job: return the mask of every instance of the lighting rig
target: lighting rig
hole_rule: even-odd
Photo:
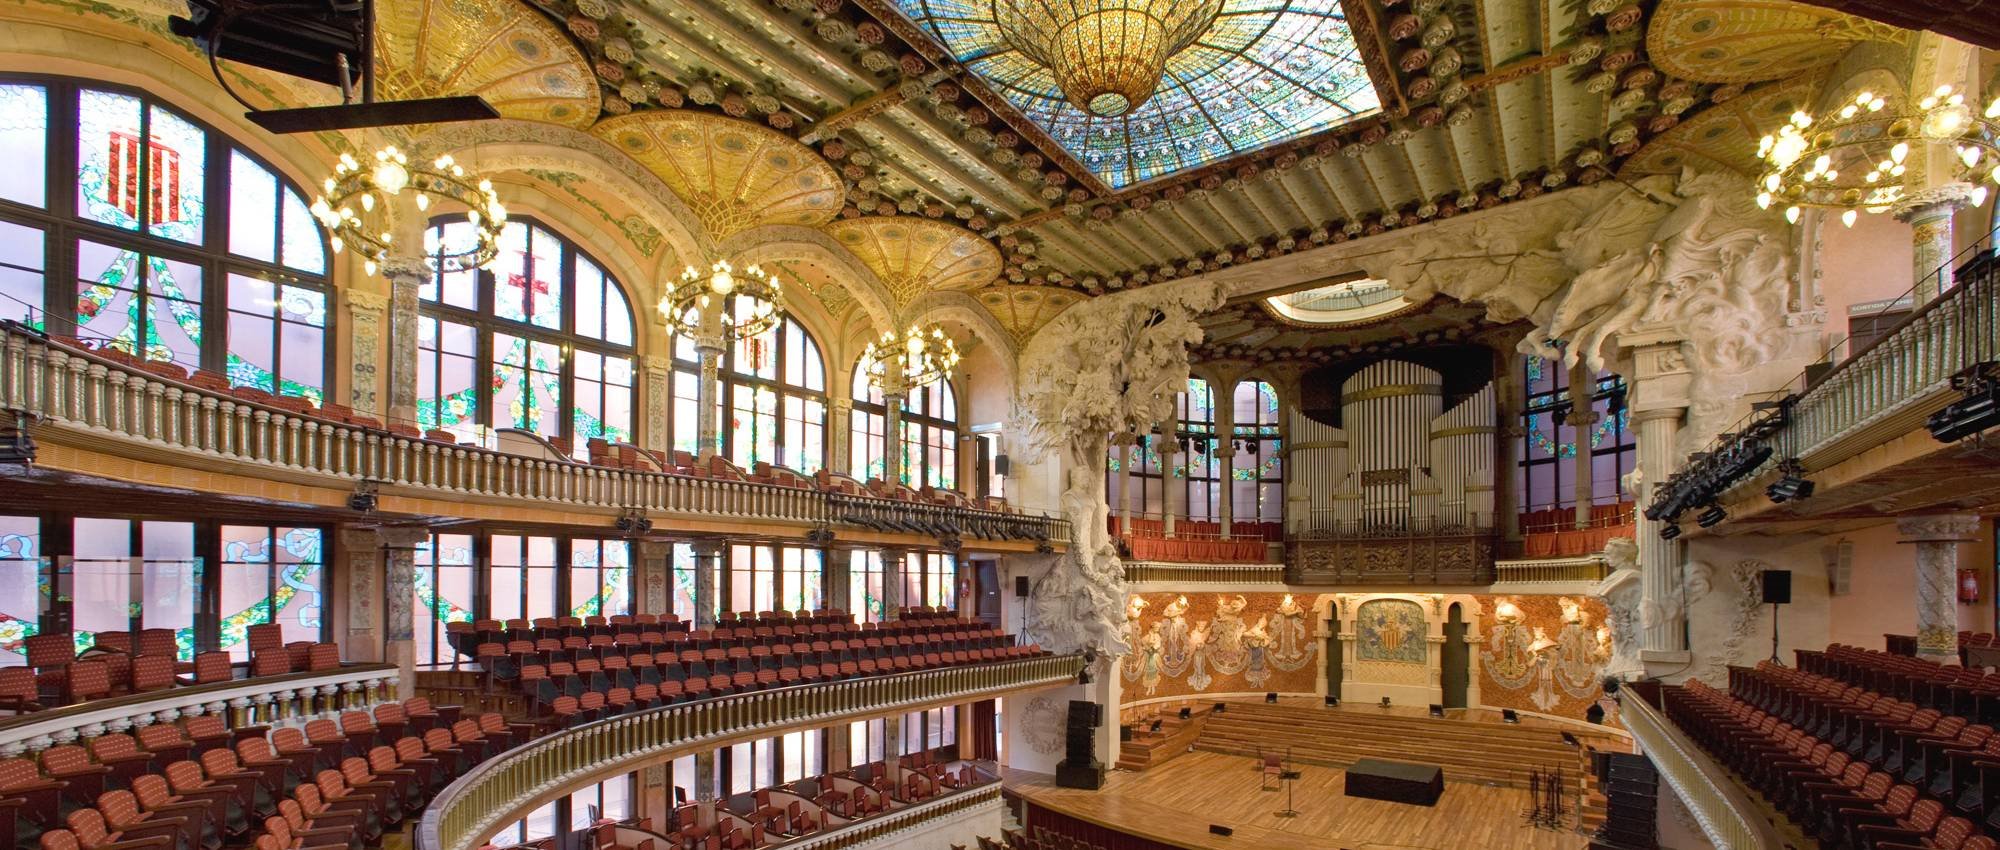
[[[1786,427],[1796,396],[1789,396],[1780,402],[1758,406],[1744,430],[1720,435],[1713,450],[1692,454],[1687,465],[1659,487],[1652,502],[1643,512],[1647,519],[1668,524],[1659,531],[1663,539],[1672,539],[1680,534],[1679,518],[1688,510],[1702,509],[1696,520],[1702,528],[1710,528],[1726,520],[1728,514],[1719,504],[1721,495],[1737,482],[1761,468],[1775,453],[1773,443]]]
[[[1952,377],[1952,387],[1965,395],[1931,416],[1925,424],[1933,437],[1942,442],[1951,443],[2000,424],[2000,362],[1989,361],[1967,368]]]

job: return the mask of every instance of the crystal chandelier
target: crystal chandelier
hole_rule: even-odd
[[[935,325],[927,331],[914,324],[904,330],[886,331],[879,340],[868,345],[861,356],[869,382],[890,395],[939,381],[948,375],[961,359],[954,342]]]
[[[992,0],[994,19],[1004,41],[1032,61],[1048,69],[1068,100],[1079,108],[1099,117],[1119,117],[1137,108],[1152,96],[1164,73],[1167,61],[1208,32],[1224,5],[1224,0]]]
[[[408,193],[418,214],[428,211],[433,201],[463,205],[474,236],[469,246],[459,251],[448,248],[437,258],[446,270],[483,267],[496,256],[508,215],[489,180],[471,176],[446,153],[427,163],[412,163],[409,156],[392,144],[376,151],[367,167],[350,154],[342,152],[333,175],[324,181],[323,194],[316,196],[309,210],[330,234],[331,246],[336,253],[350,247],[363,258],[365,273],[373,275],[394,244],[385,214],[389,204]]]
[[[693,266],[686,267],[677,284],[669,282],[658,306],[670,332],[697,338],[712,337],[722,341],[755,337],[776,326],[783,313],[783,292],[779,279],[753,264],[739,272],[726,261],[718,260],[705,272]]]
[[[1946,84],[1919,101],[1913,111],[1895,110],[1884,96],[1864,90],[1846,102],[1835,115],[1820,120],[1802,111],[1794,113],[1786,124],[1760,140],[1758,154],[1766,169],[1759,182],[1759,207],[1782,206],[1788,220],[1796,223],[1803,208],[1840,210],[1843,223],[1852,226],[1859,211],[1878,213],[1888,210],[1916,189],[1907,183],[1909,157],[1931,145],[1947,146],[1959,167],[1958,179],[1978,185],[1982,180],[2000,184],[2000,96],[1976,115],[1963,94]],[[1988,187],[1975,188],[1975,206],[1982,204]]]

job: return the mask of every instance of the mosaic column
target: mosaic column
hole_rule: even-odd
[[[720,609],[719,579],[722,563],[728,552],[727,540],[701,539],[692,543],[695,559],[694,626],[695,630],[705,630],[714,628]]]
[[[1651,503],[1654,490],[1667,480],[1676,463],[1675,450],[1683,408],[1665,407],[1633,413],[1638,431],[1638,458],[1644,483],[1638,504],[1642,512],[1638,519],[1636,537],[1643,581],[1641,602],[1642,650],[1675,651],[1685,650],[1685,612],[1680,603],[1684,549],[1680,539],[1666,540],[1658,535],[1663,523],[1645,519],[1643,508]]]
[[[1177,483],[1177,466],[1180,447],[1178,440],[1178,413],[1169,415],[1162,428],[1163,441],[1158,450],[1162,487],[1162,535],[1169,538],[1175,537],[1176,528],[1176,515],[1185,508],[1181,503],[1185,500],[1184,483]]]
[[[385,323],[389,298],[383,295],[349,288],[345,294],[349,308],[347,329],[349,342],[350,369],[349,374],[349,406],[358,413],[378,416],[382,414],[380,394],[382,330]]]
[[[851,726],[844,724],[824,729],[826,744],[826,757],[823,772],[827,773],[852,768],[853,762]]]
[[[383,556],[380,537],[375,528],[342,527],[339,532],[339,542],[344,564],[347,611],[346,640],[340,641],[345,659],[354,662],[375,662],[383,659],[382,614],[380,610],[383,600]]]
[[[854,611],[851,589],[851,556],[849,550],[827,548],[822,557],[823,572],[822,592],[823,596],[822,606],[828,609],[847,612]]]
[[[828,454],[828,468],[834,472],[851,475],[854,471],[851,467],[851,450],[850,445],[853,410],[853,400],[843,397],[829,399],[826,442]]]
[[[1566,424],[1570,425],[1576,441],[1576,455],[1574,459],[1574,528],[1581,530],[1590,528],[1593,503],[1595,499],[1591,435],[1593,427],[1601,419],[1596,412],[1585,407],[1573,410],[1566,418]],[[1579,369],[1578,374],[1585,374],[1585,381],[1593,380],[1585,369]],[[1571,388],[1585,386],[1572,382]]]
[[[383,611],[384,661],[399,666],[398,699],[409,699],[416,696],[414,641],[414,552],[418,546],[430,542],[429,528],[416,526],[412,527],[387,527],[379,530],[384,552],[384,577],[383,588],[385,603]]]
[[[883,719],[884,736],[883,747],[883,763],[887,776],[895,777],[902,752],[901,728],[904,714],[892,714]]]
[[[640,447],[666,455],[673,448],[668,417],[668,412],[672,396],[672,373],[670,361],[665,357],[649,356],[643,360],[644,414],[644,423]]]
[[[700,336],[695,340],[700,364],[700,376],[697,394],[697,423],[698,457],[704,461],[718,454],[720,443],[720,392],[719,361],[726,347],[723,338],[718,334]]]
[[[668,541],[642,540],[635,543],[639,557],[635,572],[634,581],[638,589],[636,613],[651,614],[665,614],[672,613],[671,563],[674,545]]]
[[[1954,270],[1949,266],[1954,254],[1954,215],[1958,209],[1970,206],[1974,187],[1966,183],[1952,183],[1917,192],[1907,196],[1891,210],[1893,217],[1912,226],[1915,303],[1921,306],[1952,287]]]
[[[698,814],[699,825],[705,828],[714,823],[717,800],[716,751],[710,749],[696,752],[694,756],[694,796]]]
[[[905,598],[905,572],[907,568],[906,549],[883,547],[878,550],[882,568],[882,592],[883,620],[892,621],[900,618],[899,610],[910,603]]]
[[[1959,665],[1956,590],[1959,544],[1978,539],[1979,516],[1970,514],[1899,518],[1897,525],[1902,541],[1916,546],[1917,617],[1917,657],[1942,664]]]
[[[1217,484],[1219,491],[1216,496],[1221,539],[1230,539],[1234,515],[1233,498],[1234,494],[1235,434],[1233,390],[1224,390],[1215,393],[1214,409],[1216,444],[1211,450],[1219,454],[1219,478]]]
[[[907,394],[907,388],[897,385],[887,385],[882,388],[885,408],[884,425],[884,465],[883,480],[893,485],[903,482],[903,457],[901,413]]]
[[[381,261],[380,270],[390,286],[389,300],[388,405],[386,419],[393,424],[417,427],[419,294],[420,286],[433,275],[427,260],[413,257],[390,256]]]

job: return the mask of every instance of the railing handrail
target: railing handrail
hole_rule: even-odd
[[[843,720],[932,705],[970,701],[994,694],[1071,682],[1084,667],[1083,655],[1044,656],[822,683],[802,684],[662,706],[641,712],[605,718],[543,736],[483,762],[442,790],[427,807],[414,833],[417,850],[471,850],[491,832],[547,799],[600,775],[669,758],[682,751],[717,747],[745,734],[770,736],[795,727],[832,725]],[[534,777],[510,777],[516,771],[533,771]]]
[[[975,507],[918,503],[760,482],[603,466],[573,460],[529,457],[476,445],[448,444],[321,416],[303,414],[257,399],[240,397],[124,363],[89,348],[58,343],[47,334],[8,319],[0,322],[0,408],[156,443],[174,439],[194,451],[228,453],[301,472],[393,489],[420,475],[449,481],[459,491],[503,498],[515,497],[666,514],[713,515],[733,512],[713,505],[718,492],[732,495],[730,504],[755,503],[773,520],[819,525],[838,521],[831,508],[845,502],[884,512],[913,511],[1041,528],[1040,539],[1064,545],[1070,538],[1067,520],[1035,512],[1004,512]],[[116,376],[110,388],[84,384],[94,376]],[[125,389],[136,383],[150,388],[151,399]],[[412,482],[424,491],[439,489]]]
[[[114,726],[143,724],[158,719],[170,720],[181,715],[218,711],[218,707],[235,707],[282,692],[354,685],[358,689],[364,683],[397,679],[398,667],[390,663],[343,664],[339,669],[181,686],[159,691],[106,698],[36,711],[0,720],[0,757],[8,757],[81,738]]]
[[[1782,850],[1786,846],[1777,830],[1760,815],[1761,809],[1723,770],[1661,713],[1628,688],[1619,692],[1620,719],[1638,746],[1677,795],[1718,850]]]

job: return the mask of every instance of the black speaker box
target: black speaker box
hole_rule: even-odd
[[[1029,593],[1029,579],[1025,576],[1015,576],[1014,591],[1017,598],[1026,598]]]
[[[1087,700],[1070,700],[1068,711],[1068,721],[1071,726],[1081,726],[1085,728],[1094,728],[1103,724],[1103,705]]]
[[[1011,466],[1010,457],[1004,454],[1000,454],[993,457],[993,471],[997,474],[1005,476],[1010,473]]]
[[[1762,584],[1762,604],[1789,604],[1791,600],[1791,584],[1792,574],[1790,570],[1765,570],[1761,572]]]
[[[1217,824],[1211,824],[1209,827],[1209,833],[1219,836],[1231,836],[1233,833],[1233,829],[1229,827]]]

